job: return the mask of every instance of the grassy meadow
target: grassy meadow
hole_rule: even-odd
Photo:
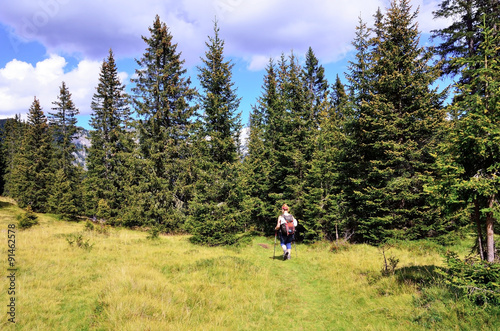
[[[422,288],[422,284],[435,278],[433,270],[443,264],[443,258],[432,245],[412,245],[395,247],[385,252],[386,256],[399,259],[395,275],[382,276],[383,256],[380,248],[356,244],[332,253],[330,244],[326,242],[308,246],[299,244],[293,251],[291,260],[273,259],[274,238],[255,237],[249,245],[236,248],[213,248],[197,246],[190,243],[187,236],[161,236],[156,240],[147,239],[147,233],[125,229],[87,230],[84,223],[63,222],[50,215],[39,215],[40,224],[23,231],[16,229],[15,325],[8,321],[9,279],[3,276],[0,285],[0,302],[4,312],[1,316],[0,329],[5,330],[297,330],[479,330],[499,329],[499,316],[490,316],[453,299],[448,292],[438,286]],[[3,274],[7,276],[8,263],[7,229],[9,224],[17,224],[16,215],[23,213],[10,199],[0,197],[0,225]],[[280,257],[281,250],[277,244],[276,255]],[[458,251],[466,248],[457,246]]]

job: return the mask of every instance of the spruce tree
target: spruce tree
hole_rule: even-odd
[[[203,244],[216,245],[233,244],[236,240],[235,233],[244,230],[238,227],[241,222],[241,202],[242,196],[239,181],[241,169],[239,158],[239,139],[241,127],[238,110],[240,99],[237,95],[232,80],[232,62],[224,60],[224,42],[219,36],[219,28],[216,21],[214,27],[214,37],[210,37],[206,45],[208,49],[205,53],[205,58],[202,58],[203,66],[198,68],[198,76],[202,90],[201,95],[202,125],[198,143],[202,147],[198,162],[200,171],[195,198],[191,204],[192,216],[190,227],[193,234],[192,241]]]
[[[339,164],[342,142],[342,126],[340,122],[342,111],[340,107],[336,108],[333,101],[328,99],[326,90],[323,102],[319,106],[319,130],[315,137],[314,145],[315,147],[312,157],[310,168],[306,176],[305,194],[304,219],[302,223],[304,230],[303,237],[305,242],[312,242],[323,238],[334,239],[338,239],[336,225],[338,225],[339,215],[339,190],[337,189],[339,172],[338,165]],[[341,94],[344,86],[338,81],[339,85],[334,94]]]
[[[247,210],[248,221],[259,230],[269,234],[272,233],[274,219],[276,215],[276,208],[275,203],[269,195],[272,191],[273,186],[276,184],[271,178],[271,173],[275,167],[275,145],[271,139],[277,128],[269,129],[271,123],[277,123],[272,115],[279,106],[278,83],[277,84],[276,66],[271,59],[266,68],[266,73],[262,87],[262,95],[257,99],[257,104],[252,107],[252,111],[250,115],[250,130],[248,144],[248,152],[243,161],[245,174],[243,181],[243,186],[245,194],[244,205],[244,210]]]
[[[497,31],[500,27],[500,2],[496,0],[445,0],[440,3],[438,10],[434,12],[434,18],[440,18],[453,19],[451,24],[443,29],[433,30],[433,38],[441,41],[435,48],[438,55],[444,60],[443,73],[452,76],[459,75],[459,81],[465,84],[468,77],[461,74],[466,73],[462,64],[453,60],[456,58],[464,58],[474,56],[484,39],[481,29],[483,14],[487,25]]]
[[[57,100],[53,102],[54,107],[51,109],[57,112],[54,113],[49,113],[48,118],[53,134],[56,148],[54,151],[58,164],[58,168],[62,168],[66,175],[70,174],[73,170],[75,159],[74,153],[76,148],[72,140],[78,135],[77,120],[76,115],[79,115],[79,110],[75,106],[71,98],[71,94],[64,81],[60,88],[60,93]]]
[[[161,22],[159,16],[156,16],[153,26],[149,28],[150,37],[142,37],[147,46],[145,53],[137,62],[140,68],[136,72],[136,77],[131,81],[136,84],[133,90],[133,105],[138,117],[137,127],[139,138],[140,160],[138,170],[142,178],[138,177],[133,212],[134,217],[142,222],[155,227],[162,227],[167,231],[179,231],[184,222],[192,194],[194,175],[191,138],[193,129],[192,117],[197,109],[190,104],[197,93],[190,85],[190,79],[184,77],[186,70],[182,68],[183,62],[166,24]]]
[[[320,105],[324,100],[328,89],[328,82],[325,77],[325,71],[323,66],[319,65],[319,61],[316,57],[311,47],[309,47],[305,58],[305,62],[302,74],[303,79],[308,96],[307,96],[309,105],[312,109],[311,115],[315,120],[315,127],[310,129],[316,130],[318,126],[319,111]]]
[[[310,167],[310,163],[314,149],[314,141],[317,130],[317,125],[318,121],[314,105],[308,98],[308,91],[304,82],[303,69],[299,65],[298,60],[292,52],[289,58],[288,64],[285,72],[281,71],[281,92],[282,104],[284,108],[283,126],[284,130],[281,139],[282,143],[279,147],[281,153],[281,157],[278,161],[282,168],[283,182],[282,198],[281,204],[286,202],[292,206],[295,218],[299,220],[303,218],[304,201],[303,196],[306,175]]]
[[[358,216],[356,212],[357,207],[361,202],[357,193],[362,189],[366,168],[363,144],[361,144],[363,131],[360,126],[363,123],[360,121],[363,108],[371,98],[371,85],[372,77],[371,68],[372,64],[371,59],[371,55],[372,48],[369,46],[372,41],[370,30],[360,16],[358,25],[356,29],[355,37],[352,43],[356,51],[355,57],[355,61],[349,61],[348,70],[346,74],[348,85],[348,102],[351,113],[345,120],[343,130],[346,137],[345,144],[342,148],[345,152],[343,159],[339,161],[339,165],[342,175],[339,179],[342,193],[342,200],[345,205],[341,215],[346,223],[345,231],[352,233],[357,226]],[[376,22],[381,21],[382,17],[381,11],[378,9],[377,14]]]
[[[52,211],[60,215],[67,220],[75,220],[78,214],[81,200],[81,177],[82,172],[76,164],[76,159],[75,155],[76,147],[73,141],[78,134],[77,121],[76,115],[80,112],[75,106],[71,98],[71,94],[64,81],[60,88],[60,93],[57,100],[53,102],[55,113],[49,113],[48,119],[52,131],[54,144],[53,165],[56,177],[48,202]]]
[[[16,153],[13,162],[15,166],[10,175],[11,177],[10,194],[18,203],[22,209],[30,205],[34,212],[46,212],[49,210],[47,202],[53,178],[53,169],[51,168],[52,150],[52,139],[46,117],[43,112],[38,99],[35,98],[29,110],[27,124],[19,151]]]
[[[344,84],[342,82],[337,73],[335,82],[333,86],[333,90],[331,94],[331,105],[335,108],[337,113],[343,114],[345,114],[341,116],[346,116],[345,112],[346,112],[347,108],[346,108],[348,101],[348,96],[346,92]]]
[[[346,77],[348,81],[348,85],[350,101],[356,108],[360,107],[362,102],[368,100],[370,91],[369,82],[369,67],[370,63],[369,54],[370,50],[369,46],[370,32],[365,22],[360,17],[358,25],[356,28],[355,38],[352,43],[356,51],[355,57],[356,61],[349,61],[348,70]]]
[[[20,115],[15,115],[14,119],[7,119],[2,130],[1,140],[2,142],[2,154],[4,158],[3,171],[2,175],[4,180],[3,195],[12,196],[13,183],[14,184],[16,180],[13,174],[17,168],[16,159],[17,161],[16,155],[21,149],[26,124],[21,121]]]
[[[500,105],[500,64],[498,60],[500,53],[500,34],[491,27],[486,25],[486,19],[481,26],[483,42],[479,46],[474,55],[455,60],[458,66],[464,68],[464,75],[470,78],[458,85],[458,95],[451,107],[461,116],[453,122],[452,128],[445,145],[445,151],[450,154],[451,169],[458,169],[455,173],[457,178],[452,183],[454,189],[462,193],[460,197],[464,202],[472,201],[474,205],[472,214],[477,226],[479,254],[491,263],[495,257],[494,234],[494,225],[498,217],[498,196],[500,188],[499,174],[500,164]],[[486,240],[482,237],[485,230]],[[486,249],[481,246],[486,242]],[[486,251],[486,257],[482,254]]]
[[[439,217],[439,208],[430,208],[429,195],[424,190],[424,184],[431,180],[437,171],[433,154],[435,147],[435,136],[443,124],[444,116],[442,108],[444,93],[430,87],[440,74],[438,66],[433,67],[428,64],[433,54],[419,46],[419,34],[415,20],[417,12],[412,12],[408,0],[393,1],[384,18],[376,20],[376,27],[372,42],[373,48],[370,52],[371,63],[368,74],[370,90],[370,96],[367,102],[362,102],[354,133],[354,140],[357,146],[357,156],[364,173],[358,170],[356,179],[351,182],[357,186],[352,191],[355,195],[355,199],[350,206],[352,213],[357,216],[355,231],[359,239],[375,242],[379,242],[389,237],[404,238],[419,238],[434,234],[434,231],[443,230],[434,223]]]
[[[105,213],[109,221],[119,223],[124,214],[122,209],[127,203],[127,193],[131,183],[129,174],[134,168],[131,164],[134,145],[130,128],[131,118],[127,95],[125,91],[125,85],[120,82],[117,68],[112,50],[110,50],[107,58],[103,61],[97,87],[92,99],[91,107],[93,111],[90,123],[92,129],[90,133],[91,145],[88,149],[86,186],[87,206],[87,213],[102,218],[104,217],[103,211],[98,210],[99,203],[107,205],[109,209]]]
[[[247,193],[253,198],[249,202],[252,206],[252,212],[258,221],[259,226],[264,226],[266,231],[272,231],[275,220],[283,203],[289,204],[292,208],[294,216],[298,219],[302,219],[304,208],[305,179],[310,166],[314,148],[313,143],[317,128],[317,117],[314,113],[315,109],[316,98],[312,98],[307,87],[307,80],[304,75],[304,68],[301,68],[296,57],[292,53],[288,58],[283,54],[275,66],[272,62],[268,66],[263,88],[263,92],[252,112],[249,148],[249,154],[245,160]]]
[[[205,58],[201,59],[204,65],[203,67],[197,67],[199,72],[198,76],[202,90],[201,97],[201,105],[204,135],[209,143],[207,144],[210,161],[220,164],[227,163],[233,163],[238,159],[239,141],[239,137],[241,128],[240,119],[240,114],[237,112],[241,98],[238,98],[232,79],[232,69],[234,65],[229,61],[224,61],[224,42],[219,36],[219,28],[216,21],[214,24],[214,37],[209,37],[209,42],[205,42],[208,49],[205,53]]]
[[[452,76],[457,76],[458,86],[469,84],[474,72],[483,70],[477,60],[472,64],[462,60],[457,61],[457,59],[470,59],[477,55],[484,40],[483,27],[483,19],[486,26],[492,29],[492,33],[498,32],[500,24],[500,2],[493,0],[469,0],[465,1],[447,0],[442,2],[439,9],[433,14],[438,18],[452,18],[452,22],[448,27],[433,31],[433,37],[442,41],[436,48],[437,52],[445,63],[443,73]],[[480,196],[476,194],[473,200],[474,210],[472,218],[475,220],[478,237],[477,247],[480,254],[484,258],[482,221]],[[466,109],[459,107],[450,107],[449,110],[452,123],[459,121],[462,116],[467,113]],[[446,204],[450,209],[448,215],[454,214],[461,215],[461,204],[455,199],[447,199]],[[460,98],[465,96],[459,89],[455,96],[455,102],[461,102]],[[453,168],[443,160],[443,167],[454,173]],[[453,196],[464,198],[461,193],[468,194],[459,189]],[[471,91],[471,94],[479,93],[482,91]],[[475,69],[467,66],[469,65],[476,65]]]
[[[271,165],[268,178],[267,207],[274,221],[276,214],[280,209],[280,207],[285,201],[292,205],[287,199],[291,197],[291,192],[287,190],[285,180],[289,171],[288,152],[291,148],[287,144],[285,137],[290,127],[291,120],[290,113],[287,109],[289,106],[285,92],[285,87],[288,83],[288,73],[289,71],[287,59],[283,53],[277,64],[275,77],[276,87],[275,95],[270,95],[273,97],[268,104],[264,104],[263,110],[265,114],[266,120],[265,128],[263,138],[269,157],[269,161]],[[298,77],[298,72],[296,72],[294,77]],[[269,86],[273,89],[275,87]],[[284,195],[286,191],[287,196]]]

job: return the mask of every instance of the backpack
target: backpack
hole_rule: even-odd
[[[295,228],[293,218],[293,216],[289,214],[287,215],[282,215],[286,222],[287,223],[281,224],[281,232],[283,236],[287,236],[292,235],[295,233]]]

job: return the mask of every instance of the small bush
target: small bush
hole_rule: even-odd
[[[31,206],[26,207],[26,213],[22,215],[18,215],[18,227],[23,230],[23,229],[27,229],[39,224],[38,220],[38,216],[32,211]]]
[[[93,231],[94,229],[94,225],[91,221],[87,220],[85,226],[85,230],[89,231]]]
[[[466,297],[477,305],[483,305],[487,304],[500,305],[500,265],[481,260],[477,257],[471,255],[463,260],[459,259],[456,253],[452,252],[446,252],[446,262],[448,269],[441,272],[446,285],[461,297]]]
[[[110,236],[111,226],[107,224],[98,224],[94,226],[94,231],[99,234],[105,235],[106,236]]]
[[[91,245],[90,240],[91,239],[84,239],[82,234],[70,234],[72,235],[68,235],[66,239],[70,246],[74,245],[85,250],[90,250],[93,248],[94,244],[92,243]]]
[[[201,204],[194,208],[194,214],[188,222],[187,229],[192,235],[189,240],[195,244],[210,246],[226,246],[238,244],[238,238],[237,234],[240,229],[241,231],[240,224],[236,221],[239,217],[227,204],[222,203],[220,204]]]
[[[89,232],[93,232],[107,236],[110,236],[111,226],[107,224],[99,223],[95,224],[89,220],[87,220],[85,226],[85,230]]]
[[[159,235],[161,232],[161,227],[159,226],[152,226],[148,231],[148,235],[146,238],[150,240],[154,240],[159,239]]]
[[[394,246],[389,244],[385,244],[381,246],[380,245],[379,249],[383,255],[384,263],[383,267],[381,271],[382,275],[385,276],[394,275],[396,269],[399,262],[399,259],[396,258],[392,256],[386,257],[386,251],[387,251]]]

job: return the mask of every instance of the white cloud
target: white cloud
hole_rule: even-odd
[[[333,63],[349,55],[359,15],[370,27],[373,15],[379,6],[384,11],[389,6],[390,0],[309,0],[106,0],[38,0],[34,1],[3,1],[0,13],[0,23],[11,33],[9,45],[1,45],[2,50],[9,46],[15,55],[19,43],[36,40],[44,46],[49,54],[67,54],[84,59],[75,68],[68,70],[66,61],[61,55],[52,55],[48,58],[32,64],[13,59],[0,69],[0,116],[11,116],[16,113],[28,111],[35,95],[39,98],[45,112],[51,111],[52,102],[56,100],[61,82],[65,81],[81,114],[89,114],[90,101],[97,83],[101,62],[111,47],[116,58],[140,58],[146,46],[141,36],[150,36],[148,29],[152,24],[156,13],[167,24],[189,68],[198,64],[206,49],[207,36],[213,36],[213,19],[217,17],[220,29],[220,36],[225,42],[225,55],[245,60],[249,71],[262,70],[268,64],[269,58],[278,58],[281,53],[289,54],[292,49],[297,57],[303,57],[308,47],[312,48],[322,64]],[[420,7],[418,19],[420,31],[427,32],[449,23],[434,19],[432,14],[441,0],[410,0],[414,10]],[[119,73],[123,82],[127,79],[127,73]]]
[[[217,16],[221,30],[221,36],[225,39],[227,55],[249,59],[250,69],[260,69],[255,64],[263,57],[275,56],[293,49],[298,54],[303,54],[310,45],[323,63],[335,61],[342,57],[353,38],[359,15],[368,23],[379,6],[383,10],[389,6],[389,0],[328,0],[181,0],[109,0],[105,1],[97,0],[78,1],[74,0],[41,0],[37,1],[9,1],[2,4],[0,21],[10,27],[21,40],[37,40],[47,47],[49,52],[60,53],[79,53],[85,58],[102,59],[111,46],[117,57],[140,57],[145,47],[140,35],[149,36],[148,28],[152,25],[156,13],[168,25],[188,66],[197,64],[204,51],[207,35],[212,35],[213,20]],[[410,0],[415,11],[420,5],[419,26],[425,32],[440,26],[441,22],[433,19],[432,14],[440,0]]]
[[[265,67],[269,64],[270,56],[258,55],[254,55],[256,56],[252,56],[249,62],[248,69],[252,71],[256,71],[260,70]]]
[[[0,117],[4,118],[27,113],[35,96],[39,99],[45,113],[52,112],[52,102],[56,101],[59,94],[59,88],[64,80],[72,96],[72,100],[82,115],[90,114],[90,102],[98,83],[98,79],[102,63],[101,61],[83,60],[79,62],[78,66],[67,72],[63,71],[68,63],[62,56],[52,55],[50,57],[33,65],[15,59],[7,63],[4,68],[0,68],[0,110]],[[122,72],[118,75],[123,80],[127,79],[127,74]]]

